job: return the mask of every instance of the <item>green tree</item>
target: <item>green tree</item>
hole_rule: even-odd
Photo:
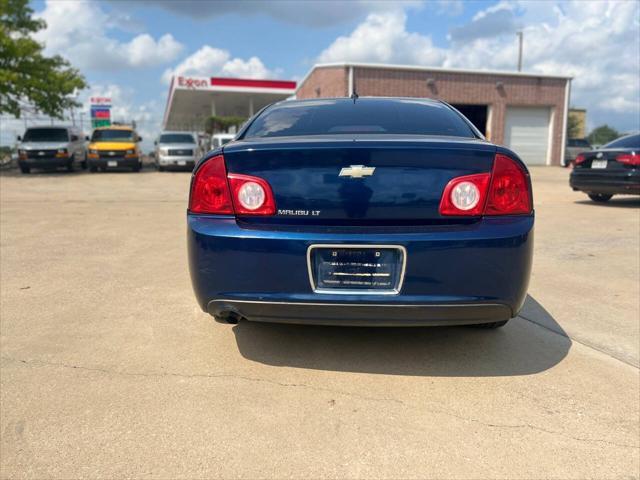
[[[53,117],[61,118],[65,109],[80,105],[71,97],[76,91],[87,87],[84,77],[65,60],[59,56],[47,57],[43,55],[43,45],[34,40],[31,35],[46,27],[45,21],[32,18],[33,11],[28,5],[26,0],[0,0],[0,113],[7,113],[19,117],[23,106],[29,105],[41,112]]]
[[[601,126],[597,127],[591,131],[587,138],[591,145],[603,145],[619,137],[620,133],[613,128],[605,124]]]

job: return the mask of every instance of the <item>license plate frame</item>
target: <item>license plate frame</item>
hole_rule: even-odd
[[[608,161],[605,159],[594,159],[591,164],[591,168],[594,169],[606,169]]]
[[[107,160],[107,167],[117,167],[118,165],[118,161],[113,160],[109,160],[108,162]]]
[[[177,162],[178,166],[186,166],[186,161],[184,160],[180,160]]]
[[[378,244],[313,244],[308,247],[307,252],[307,265],[310,284],[313,293],[330,294],[373,295],[396,295],[400,293],[404,280],[406,270],[407,258],[407,252],[405,247],[400,245]],[[316,273],[314,269],[315,261],[314,252],[319,249],[332,250],[338,251],[343,250],[378,251],[395,250],[399,256],[399,260],[396,264],[391,264],[396,270],[396,280],[393,286],[387,289],[379,288],[344,288],[344,286],[332,288],[324,287],[317,284],[325,282],[321,279],[317,282]]]

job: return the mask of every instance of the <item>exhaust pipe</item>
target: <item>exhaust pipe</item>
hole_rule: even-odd
[[[224,311],[214,315],[215,321],[219,323],[230,324],[236,325],[243,317],[236,312],[232,311]]]
[[[244,318],[237,310],[233,305],[227,304],[215,304],[213,301],[208,304],[207,312],[214,317],[215,321],[219,323],[230,324],[236,324]]]

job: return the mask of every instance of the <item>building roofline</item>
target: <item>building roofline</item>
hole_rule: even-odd
[[[350,67],[395,70],[402,70],[449,73],[478,74],[507,76],[533,78],[551,78],[555,79],[572,80],[572,76],[555,75],[527,72],[496,70],[466,69],[462,69],[438,67],[431,67],[412,65],[357,62],[336,62],[332,63],[320,63],[313,65],[307,73],[297,84],[296,93],[306,81],[313,71],[320,68],[342,67],[346,68]]]

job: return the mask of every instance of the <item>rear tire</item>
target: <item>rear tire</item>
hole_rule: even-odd
[[[139,172],[141,169],[141,164],[139,163],[131,169],[133,170],[131,171],[135,172]]]
[[[86,170],[88,165],[87,162],[87,160],[86,159],[81,162],[81,168],[82,170]]]
[[[29,174],[30,172],[30,167],[24,165],[20,165],[20,171],[24,174]]]
[[[74,166],[73,159],[67,166],[67,171],[69,172],[73,172],[74,170]]]
[[[506,321],[501,321],[488,323],[473,325],[473,327],[484,329],[495,329],[500,328],[504,326],[508,323],[509,320],[504,320]]]
[[[163,172],[165,171],[165,167],[161,166],[158,166],[157,169],[159,172]]]
[[[612,197],[614,195],[608,194],[588,194],[589,198],[593,201],[595,202],[602,203],[609,201]]]
[[[98,170],[98,168],[96,166],[92,165],[89,167],[89,171],[92,173],[96,173]]]

